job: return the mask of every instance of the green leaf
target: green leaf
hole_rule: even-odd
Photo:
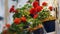
[[[22,23],[17,26],[22,27],[26,25]]]
[[[21,14],[19,13],[17,13],[13,15],[13,18],[17,17],[17,18],[21,17]]]

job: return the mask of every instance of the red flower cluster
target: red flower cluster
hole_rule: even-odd
[[[31,14],[33,15],[37,13],[37,12],[36,8],[31,8],[30,13]]]
[[[35,20],[38,16],[38,14],[35,14],[33,17]]]
[[[35,9],[38,5],[39,7],[39,5],[38,1],[34,1],[33,4],[33,6]]]
[[[49,6],[49,10],[52,11],[53,9],[53,7],[51,6]]]
[[[22,16],[21,19],[22,22],[26,22],[26,17]]]
[[[9,13],[10,12],[14,12],[14,4],[10,9]]]
[[[42,6],[38,6],[35,8],[31,8],[30,13],[30,14],[34,15],[38,12],[39,12],[44,8]]]
[[[19,24],[21,21],[21,19],[19,18],[15,18],[14,21],[15,24]]]
[[[47,6],[47,4],[48,3],[44,2],[43,1],[42,6]]]
[[[22,16],[21,18],[15,18],[14,21],[15,24],[20,24],[22,22],[20,21],[25,22],[26,22],[26,17]]]
[[[40,7],[38,1],[34,1],[33,3],[33,7],[35,8],[31,8],[30,13],[30,14],[34,15],[38,12],[40,12],[43,8],[41,5]]]
[[[9,28],[10,26],[10,24],[6,24],[6,27]]]
[[[36,8],[37,12],[39,12],[44,8],[41,6],[37,6]]]

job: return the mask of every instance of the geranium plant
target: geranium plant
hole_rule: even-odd
[[[28,4],[24,5],[24,7],[20,8],[18,8],[14,11],[14,6],[12,6],[12,9],[11,7],[10,12],[14,12],[16,14],[13,15],[14,20],[13,18],[13,23],[8,30],[11,34],[13,33],[18,34],[24,34],[24,31],[28,31],[26,32],[33,30],[31,31],[38,29],[39,28],[43,28],[42,24],[43,20],[49,16],[50,15],[49,11],[52,11],[52,6],[48,7],[50,8],[45,7],[47,8],[43,8],[48,5],[45,1],[44,3],[43,1],[42,6],[39,6],[39,5],[38,1],[34,1],[33,4],[34,5]],[[4,31],[3,32],[4,34]]]

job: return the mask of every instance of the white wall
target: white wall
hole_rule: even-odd
[[[4,17],[4,0],[0,0],[0,16],[3,17]],[[4,20],[1,20],[0,23],[0,33],[2,30],[3,25],[4,27]]]

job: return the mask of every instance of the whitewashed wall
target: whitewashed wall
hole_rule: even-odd
[[[4,17],[4,0],[0,0],[0,16],[3,17]],[[0,22],[0,33],[2,30],[3,25],[4,27],[4,20],[3,20],[1,21]]]
[[[24,6],[28,0],[19,0],[17,5],[16,8],[20,8]]]

